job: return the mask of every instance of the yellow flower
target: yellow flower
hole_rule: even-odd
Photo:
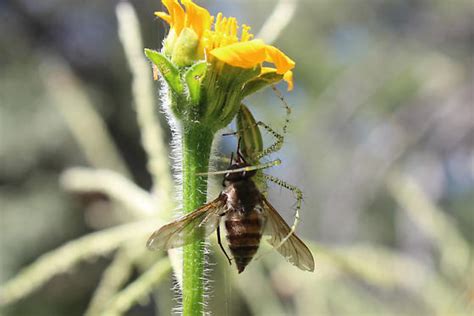
[[[262,40],[254,39],[249,26],[242,24],[240,37],[238,33],[239,25],[235,17],[225,17],[220,13],[214,18],[207,10],[197,5],[192,0],[181,0],[182,5],[176,0],[161,0],[169,13],[155,11],[155,15],[167,22],[171,28],[168,36],[164,43],[164,51],[171,56],[176,55],[179,60],[178,64],[190,65],[189,58],[198,60],[205,59],[212,64],[220,61],[234,67],[249,69],[268,63],[273,64],[274,68],[262,67],[262,73],[274,72],[279,75],[283,75],[283,79],[288,83],[288,91],[293,88],[292,70],[295,66],[295,62],[274,46],[265,44]]]

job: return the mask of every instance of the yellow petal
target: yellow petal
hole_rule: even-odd
[[[260,74],[274,73],[272,72],[276,73],[277,69],[276,71],[276,68],[270,67],[261,67],[261,72]]]
[[[279,74],[284,74],[295,67],[295,62],[278,49],[273,46],[267,45],[266,46],[266,57],[265,61],[272,62],[276,67],[278,75]]]
[[[171,27],[172,25],[172,19],[170,15],[164,12],[154,12],[155,16],[156,16],[162,19],[167,22]]]
[[[217,48],[211,51],[210,54],[222,61],[228,64],[236,67],[247,68],[252,68],[260,64],[264,61],[266,57],[266,53],[265,44],[260,40],[251,40],[253,41],[241,42],[236,43],[226,46]]]
[[[293,81],[293,72],[291,71],[287,71],[283,76],[283,80],[286,82],[288,86],[287,90],[289,91],[293,90],[294,86]],[[263,67],[261,68],[261,72],[260,74],[262,75],[270,73],[276,73],[277,71],[277,69],[272,67]]]
[[[226,63],[236,67],[247,68],[252,68],[264,62],[269,62],[274,64],[276,68],[276,72],[279,74],[284,74],[295,67],[295,62],[292,60],[282,52],[273,46],[267,45],[261,40],[252,40],[245,42],[240,42],[226,46],[217,48],[210,52],[213,56]]]
[[[177,35],[180,33],[184,26],[185,18],[185,14],[184,10],[178,2],[177,0],[162,0],[162,2],[167,9],[171,17],[171,21],[170,25],[175,29]]]
[[[200,39],[205,30],[210,29],[211,23],[211,16],[209,12],[205,9],[197,5],[190,0],[181,0],[186,9],[186,19],[185,23],[186,27],[191,27],[195,31]]]
[[[293,73],[292,71],[288,71],[284,74],[283,79],[286,83],[287,81],[288,87],[287,91],[288,90],[289,91],[293,90],[294,85],[293,82]]]

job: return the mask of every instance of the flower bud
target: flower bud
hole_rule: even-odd
[[[171,60],[176,66],[181,67],[186,67],[191,65],[198,60],[198,56],[197,51],[199,44],[199,39],[196,33],[192,29],[188,28],[184,28],[174,42],[173,48],[171,56]]]

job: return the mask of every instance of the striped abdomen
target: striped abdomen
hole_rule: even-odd
[[[250,212],[241,212],[237,211],[231,212],[226,216],[225,225],[227,232],[227,238],[229,247],[233,256],[239,273],[241,273],[254,256],[258,249],[263,230],[264,220],[260,212],[254,210]]]

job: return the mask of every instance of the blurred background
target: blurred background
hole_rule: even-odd
[[[203,1],[195,1],[215,15],[219,11],[253,27],[253,32],[272,42],[296,61],[294,92],[283,94],[293,110],[285,147],[272,157],[282,159],[283,165],[269,172],[301,188],[305,196],[298,233],[310,246],[317,261],[315,274],[298,271],[276,254],[265,254],[238,277],[234,267],[228,267],[219,250],[211,253],[209,309],[216,315],[467,315],[473,312],[474,286],[472,255],[474,240],[474,135],[473,72],[474,24],[473,3],[468,0],[423,0],[383,1],[315,0]],[[88,176],[96,168],[114,171],[109,176],[121,175],[144,190],[133,187],[138,201],[152,189],[153,178],[147,170],[147,156],[141,142],[132,89],[132,76],[119,36],[115,1],[29,0],[1,0],[0,9],[0,294],[4,315],[93,315],[120,301],[121,290],[141,278],[163,254],[146,253],[144,242],[153,228],[113,231],[103,244],[90,233],[106,232],[137,219],[137,215],[130,215],[125,185],[116,178],[106,190]],[[166,272],[151,287],[156,289],[110,314],[139,315],[168,315],[175,304],[171,273]],[[163,8],[159,1],[130,1],[137,13],[145,47],[159,49],[167,28],[152,13]],[[285,112],[279,99],[268,89],[249,98],[246,102],[256,117],[277,129],[282,127]],[[288,221],[292,221],[293,195],[272,186],[269,199]],[[153,96],[166,145],[170,139],[168,126],[158,109],[158,83],[154,82]],[[221,139],[219,152],[227,156],[235,147],[234,139]],[[53,258],[41,256],[71,243]],[[38,262],[44,265],[26,271],[22,269]],[[17,283],[9,283],[22,270]]]

